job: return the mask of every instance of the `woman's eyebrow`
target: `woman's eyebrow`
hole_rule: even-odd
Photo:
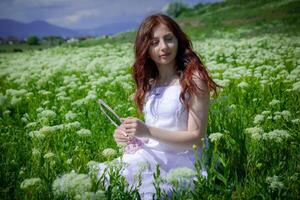
[[[173,36],[173,34],[172,33],[168,33],[163,36],[164,37],[169,36]],[[152,39],[157,39],[159,37],[152,37]]]

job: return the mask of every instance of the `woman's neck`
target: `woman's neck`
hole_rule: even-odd
[[[175,72],[173,73],[170,75],[171,74],[167,74],[164,78],[159,75],[157,79],[155,81],[155,85],[158,86],[164,86],[173,85],[179,80],[177,75]]]
[[[168,85],[176,79],[178,78],[175,68],[174,64],[173,66],[168,66],[170,67],[165,66],[161,67],[163,66],[158,67],[159,74],[157,78],[156,79],[156,84],[159,85]]]

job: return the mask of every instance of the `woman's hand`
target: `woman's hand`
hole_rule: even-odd
[[[113,136],[116,143],[121,146],[126,146],[131,138],[129,136],[126,132],[126,130],[123,124],[120,125],[120,126],[115,129],[114,134]]]
[[[137,118],[129,117],[130,118],[125,118],[122,124],[125,128],[125,132],[129,135],[129,137],[137,136],[141,136],[148,135],[150,134],[149,130],[145,123],[138,119]]]

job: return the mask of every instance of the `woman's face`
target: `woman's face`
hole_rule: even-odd
[[[170,65],[175,65],[178,45],[178,41],[174,34],[171,32],[167,26],[163,24],[160,24],[155,27],[154,28],[152,33],[151,44],[148,52],[151,59],[155,62],[157,66]]]

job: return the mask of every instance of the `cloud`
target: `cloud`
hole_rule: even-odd
[[[124,21],[139,22],[143,18],[150,13],[161,11],[164,6],[173,0],[98,0],[0,0],[0,18],[5,18],[14,19],[23,22],[30,22],[36,20],[44,20],[56,25],[74,29],[81,28],[94,28],[112,23]],[[201,0],[186,0],[182,2],[190,3],[198,1],[200,2]],[[205,1],[219,1],[217,0],[202,0],[203,3]]]
[[[170,0],[146,0],[142,1],[138,0],[112,0],[108,1],[98,0],[90,0],[85,2],[85,4],[78,3],[78,0],[75,4],[75,2],[68,7],[64,9],[64,12],[60,14],[56,13],[56,15],[48,16],[47,21],[54,24],[71,28],[93,28],[112,23],[116,22],[125,21],[134,21],[136,22],[141,20],[141,18],[151,12],[162,10],[160,9]]]
[[[12,4],[16,6],[29,7],[36,7],[53,6],[60,6],[67,5],[73,2],[71,1],[73,0],[11,0]],[[87,0],[82,0],[85,1]]]
[[[58,24],[62,24],[66,26],[70,26],[79,22],[84,18],[95,17],[97,17],[99,13],[99,11],[95,9],[89,9],[85,10],[81,10],[74,13],[72,13],[68,15],[57,17],[48,18],[47,21],[51,23]]]

